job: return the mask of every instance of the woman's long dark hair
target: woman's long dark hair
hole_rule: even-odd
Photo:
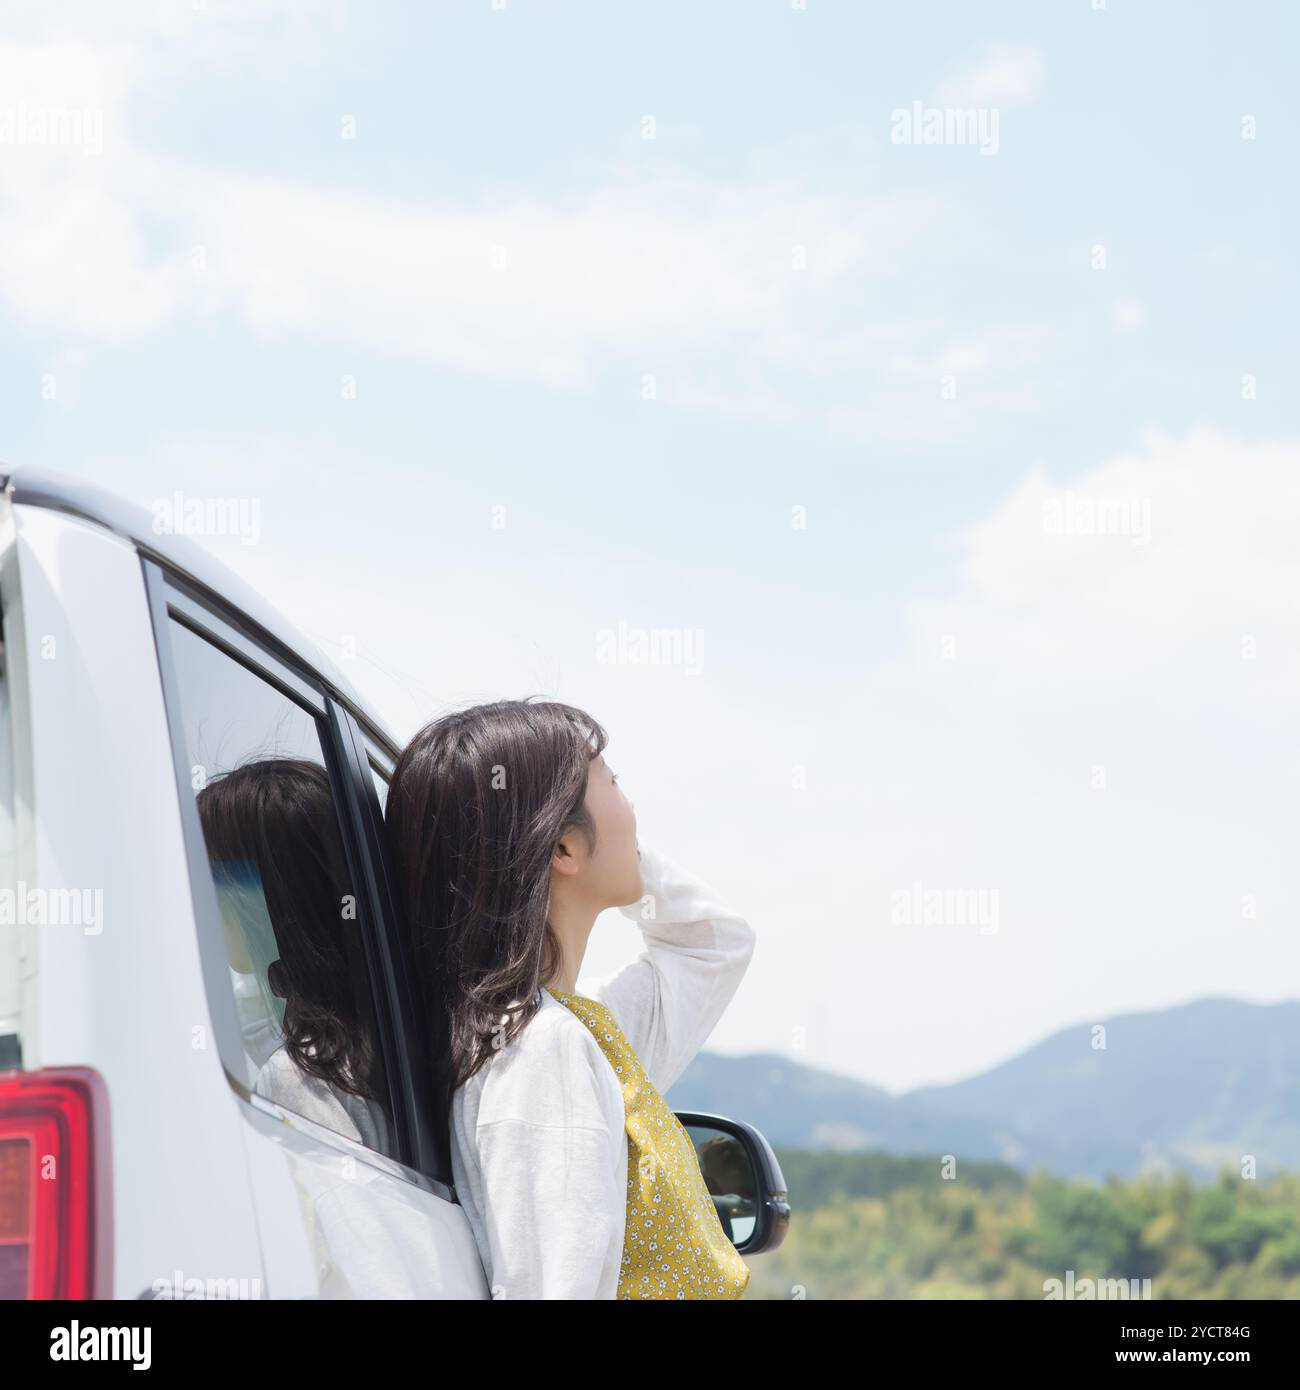
[[[268,984],[285,999],[284,1044],[291,1059],[304,1071],[351,1094],[385,1102],[371,1008],[358,982],[366,981],[362,941],[356,915],[347,916],[344,903],[354,903],[327,772],[321,765],[303,759],[269,758],[249,762],[217,777],[198,793],[197,800],[206,846],[218,884],[252,884],[263,900],[279,957],[268,966]]]
[[[584,712],[566,704],[525,700],[483,704],[439,718],[420,731],[401,754],[391,780],[386,809],[386,829],[431,1029],[426,1060],[440,1101],[449,1102],[451,1093],[521,1032],[540,1006],[539,988],[562,963],[559,943],[547,921],[552,857],[559,839],[575,829],[594,847],[595,828],[584,805],[589,764],[607,745],[605,729]]]

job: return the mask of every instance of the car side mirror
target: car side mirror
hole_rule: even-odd
[[[717,1115],[694,1112],[674,1112],[694,1143],[704,1179],[713,1199],[724,1231],[742,1256],[775,1250],[783,1241],[788,1227],[790,1210],[784,1177],[771,1147],[760,1132],[748,1124]]]

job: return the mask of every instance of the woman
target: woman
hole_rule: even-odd
[[[496,1298],[740,1298],[750,1273],[724,1234],[689,1137],[662,1099],[716,1025],[752,957],[753,930],[698,881],[637,840],[634,809],[604,759],[606,732],[584,712],[560,703],[504,701],[449,714],[419,732],[396,764],[387,802],[387,823],[430,1019],[447,1021],[429,1043],[439,1094],[450,1098],[453,1175]],[[639,923],[645,949],[636,960],[603,982],[577,979],[597,914],[612,906]]]
[[[198,810],[216,886],[246,1052],[259,1068],[252,1083],[253,1091],[382,1153],[393,1154],[391,1119],[379,1097],[387,1094],[372,1008],[358,963],[364,948],[356,918],[346,905],[354,902],[327,772],[320,764],[303,759],[274,757],[253,760],[218,775],[197,793]]]

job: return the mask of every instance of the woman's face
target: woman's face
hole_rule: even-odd
[[[607,765],[602,754],[590,763],[585,804],[595,826],[597,844],[583,868],[590,899],[604,906],[623,906],[638,901],[642,891],[634,805],[616,782],[614,770]]]

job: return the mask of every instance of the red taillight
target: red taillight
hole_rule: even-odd
[[[0,1299],[82,1299],[111,1297],[111,1205],[107,1090],[101,1076],[90,1068],[62,1068],[28,1072],[0,1072]]]

